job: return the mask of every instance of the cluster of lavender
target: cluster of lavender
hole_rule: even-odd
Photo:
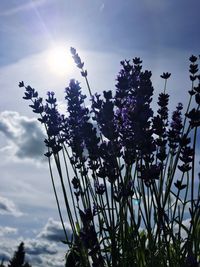
[[[159,254],[159,250],[165,243],[166,249],[161,250],[163,266],[168,266],[166,262],[172,263],[175,257],[178,263],[185,264],[185,259],[199,257],[199,250],[192,238],[199,223],[199,200],[194,195],[194,186],[195,174],[194,170],[197,129],[200,125],[200,76],[198,72],[197,57],[190,56],[190,77],[192,84],[192,88],[189,92],[190,98],[185,116],[182,115],[183,106],[179,102],[170,120],[168,110],[169,96],[166,92],[167,81],[171,74],[164,72],[161,76],[165,83],[163,92],[159,94],[157,115],[153,112],[151,105],[153,94],[153,89],[150,71],[143,71],[140,58],[134,58],[132,62],[126,60],[121,62],[122,68],[117,77],[116,92],[104,91],[103,95],[97,94],[92,95],[87,76],[87,71],[83,69],[84,65],[75,48],[70,49],[75,62],[86,82],[91,99],[91,106],[86,108],[85,101],[86,96],[82,94],[79,82],[71,79],[69,86],[65,89],[67,106],[65,115],[59,113],[57,107],[57,100],[53,92],[48,92],[46,101],[39,97],[35,89],[20,82],[18,86],[26,88],[24,99],[32,101],[31,107],[35,113],[40,114],[39,121],[45,125],[47,136],[45,143],[48,149],[46,156],[55,160],[59,176],[63,185],[63,176],[60,157],[63,155],[68,176],[69,195],[62,186],[69,218],[73,232],[73,239],[70,244],[73,260],[78,259],[85,266],[90,266],[90,256],[92,260],[92,266],[136,266],[141,259],[140,251],[148,251],[141,266],[160,263],[160,259],[155,256]],[[187,245],[182,245],[183,240],[179,239],[182,254],[175,256],[170,244],[177,245],[177,235],[173,230],[174,220],[179,227],[179,233],[184,226],[182,222],[186,202],[191,204],[190,213],[192,220],[188,233]],[[185,188],[186,192],[181,214],[179,204],[180,194]],[[147,231],[148,236],[141,237],[140,226]],[[68,167],[69,162],[73,174],[70,179]],[[69,197],[74,205],[69,212]],[[137,200],[138,206],[136,211],[133,203],[133,199]],[[172,195],[177,197],[174,203],[170,203]],[[187,193],[191,186],[191,192],[190,197]],[[177,180],[177,175],[182,177]],[[191,102],[194,97],[195,103]]]

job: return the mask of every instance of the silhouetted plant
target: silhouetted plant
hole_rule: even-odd
[[[0,267],[5,267],[4,263],[4,259],[2,259],[0,265]]]
[[[29,86],[25,86],[23,81],[18,84],[25,89],[24,99],[32,101],[30,106],[34,112],[40,115],[39,121],[45,126],[47,137],[45,141],[48,150],[46,154],[48,160],[51,178],[61,222],[66,239],[64,242],[70,247],[67,255],[66,266],[122,266],[126,267],[151,266],[197,266],[200,256],[200,187],[195,189],[195,179],[199,180],[195,171],[196,161],[197,129],[200,125],[200,76],[198,70],[197,57],[190,56],[190,74],[191,86],[189,102],[184,116],[182,103],[178,104],[170,119],[168,107],[169,99],[167,92],[167,82],[171,75],[168,71],[160,76],[164,81],[164,88],[158,98],[158,111],[154,114],[151,106],[153,91],[150,71],[142,71],[142,61],[138,58],[134,58],[132,62],[126,60],[121,62],[121,69],[117,77],[116,92],[104,91],[102,95],[97,93],[93,95],[89,84],[87,70],[84,69],[84,64],[75,49],[71,47],[71,52],[75,62],[80,70],[88,88],[91,103],[90,107],[86,107],[85,102],[86,96],[82,94],[79,82],[71,79],[69,86],[65,89],[67,106],[66,115],[60,114],[57,108],[57,101],[54,92],[47,92],[46,104],[38,95],[38,91]],[[67,235],[61,210],[59,198],[55,184],[55,176],[52,166],[54,162],[57,169],[57,175],[60,180],[65,206],[72,232],[72,239]],[[188,225],[183,221],[188,218]]]

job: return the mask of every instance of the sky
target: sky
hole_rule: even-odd
[[[21,80],[37,89],[43,97],[49,89],[55,91],[63,109],[64,89],[72,78],[79,79],[84,92],[87,93],[85,84],[71,58],[69,51],[71,46],[76,48],[85,64],[93,92],[101,92],[105,90],[114,89],[116,76],[120,68],[120,60],[125,59],[130,59],[137,56],[142,58],[144,68],[151,69],[154,88],[156,96],[163,88],[163,83],[159,75],[167,71],[172,73],[168,86],[168,92],[172,95],[170,108],[174,108],[178,102],[187,103],[187,92],[191,86],[188,76],[188,59],[192,54],[199,55],[200,34],[199,19],[199,12],[200,4],[199,0],[97,0],[0,0],[0,86],[1,90],[0,105],[0,221],[0,258],[9,259],[19,242],[23,240],[27,251],[27,258],[35,267],[48,266],[59,267],[64,265],[65,246],[58,241],[64,238],[61,229],[49,176],[48,165],[43,155],[45,148],[43,143],[44,132],[29,108],[27,103],[22,99],[23,91],[17,86]],[[69,226],[66,221],[66,228],[70,231]],[[58,63],[57,57],[61,58]]]

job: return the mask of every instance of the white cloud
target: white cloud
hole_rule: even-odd
[[[39,122],[35,119],[31,119],[25,116],[21,116],[19,113],[12,111],[4,111],[0,113],[0,132],[4,134],[7,139],[9,145],[6,147],[4,146],[1,150],[13,153],[19,159],[37,159],[41,160],[45,151],[44,139],[44,135],[40,127]]]
[[[23,241],[25,245],[26,258],[28,261],[32,266],[41,267],[46,266],[59,267],[64,266],[64,254],[65,256],[64,250],[56,245],[49,241],[49,242],[39,239],[35,239],[29,240],[31,239],[27,239]]]
[[[33,239],[32,240],[28,239],[24,240],[27,258],[32,265],[35,266],[41,267],[46,266],[59,267],[64,266],[65,258],[65,254],[67,250],[67,247],[63,245],[60,241],[65,239],[61,223],[60,222],[53,219],[54,218],[49,218],[46,224],[39,234]],[[71,232],[70,226],[67,224],[65,224],[67,232],[68,233],[70,234]]]
[[[25,261],[30,262],[31,266],[38,267],[48,266],[55,267],[63,267],[65,262],[65,255],[67,251],[67,246],[60,242],[51,242],[54,241],[60,241],[59,237],[63,239],[60,222],[50,218],[49,219],[39,235],[28,238],[13,236],[6,234],[6,232],[13,233],[14,235],[15,229],[7,227],[0,227],[0,233],[2,228],[5,234],[1,236],[0,249],[0,261],[3,257],[7,262],[12,257],[14,253],[17,249],[18,245],[22,242],[24,243],[25,255]],[[69,225],[68,227],[65,228],[69,229]]]
[[[9,261],[11,256],[8,252],[2,251],[0,248],[0,260],[7,261]]]
[[[38,267],[50,266],[55,267],[63,267],[64,265],[64,260],[65,250],[57,245],[40,239],[35,238],[31,239],[27,239],[21,238],[23,237],[13,239],[3,237],[5,238],[1,238],[0,249],[0,262],[2,258],[3,259],[5,260],[5,263],[11,259],[13,257],[14,253],[17,249],[18,245],[22,242],[24,242],[25,256],[25,261],[30,262],[31,266]]]
[[[24,214],[20,211],[18,209],[12,201],[4,197],[1,197],[0,195],[0,214],[5,215],[10,215],[18,217],[23,215]]]
[[[188,218],[182,221],[182,225],[185,226],[189,231],[189,229],[191,222],[191,218]],[[187,238],[188,236],[187,232],[185,231],[183,227],[181,227],[180,230],[180,234],[183,239]],[[174,233],[178,233],[179,229],[179,224],[176,223],[174,227]]]
[[[10,227],[6,227],[8,226],[4,227],[0,226],[0,236],[8,235],[13,234],[17,234],[18,230],[16,228]]]
[[[51,244],[49,243],[51,242],[47,242],[36,239],[31,240],[27,239],[29,240],[25,240],[26,248],[26,253],[30,255],[34,255],[49,254],[56,254],[58,252],[55,245]]]
[[[65,238],[65,237],[61,222],[55,220],[51,218],[49,218],[47,223],[39,234],[38,237],[38,238],[42,238],[51,241],[55,241],[59,242],[66,239]],[[69,238],[70,238],[71,234],[71,228],[69,224],[65,224],[65,228]]]

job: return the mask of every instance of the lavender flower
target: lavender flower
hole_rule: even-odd
[[[60,115],[57,109],[57,101],[54,95],[54,92],[49,92],[47,93],[48,97],[46,100],[46,105],[43,104],[43,99],[40,97],[38,97],[38,93],[35,89],[30,86],[24,86],[24,82],[20,82],[18,87],[25,87],[25,91],[23,99],[32,101],[32,105],[29,105],[32,109],[34,113],[39,114],[40,114],[41,117],[37,119],[42,123],[45,124],[47,132],[48,137],[49,138],[45,139],[45,143],[49,150],[45,155],[45,156],[50,157],[53,153],[57,153],[62,149],[61,142],[61,138],[62,124],[63,124],[65,120],[64,116]]]
[[[171,76],[171,73],[166,72],[165,74],[165,72],[161,75],[160,76],[160,77],[166,80]]]
[[[185,146],[181,148],[181,153],[180,160],[182,161],[182,165],[178,165],[179,170],[184,173],[184,172],[188,172],[192,167],[191,168],[190,164],[193,160],[194,153],[193,149],[188,146]]]
[[[69,85],[70,86],[65,89],[66,95],[65,100],[66,98],[68,106],[67,108],[69,115],[67,119],[68,127],[68,133],[69,137],[67,141],[68,145],[72,148],[74,160],[76,163],[79,159],[82,162],[84,159],[83,153],[84,149],[84,140],[83,133],[82,129],[84,125],[88,120],[89,119],[88,114],[88,109],[83,106],[84,102],[85,96],[81,94],[81,88],[79,84],[79,83],[74,80],[71,80]]]
[[[138,167],[139,174],[139,178],[143,180],[144,180],[144,181],[146,185],[146,186],[150,186],[151,183],[155,180],[159,179],[160,172],[161,170],[161,166],[154,164],[153,164],[149,167],[145,167],[147,166],[143,165],[140,167]]]
[[[132,163],[135,161],[136,151],[138,151],[137,155],[140,155],[147,161],[152,158],[152,154],[155,149],[155,146],[152,135],[152,130],[150,126],[150,119],[153,114],[153,112],[150,106],[151,101],[151,97],[153,93],[153,89],[151,81],[151,72],[145,71],[146,72],[141,72],[142,66],[140,65],[142,62],[139,58],[135,58],[133,61],[135,65],[133,67],[128,61],[122,62],[123,69],[121,70],[117,79],[118,82],[116,86],[117,87],[115,99],[115,103],[118,108],[117,110],[116,117],[118,129],[120,133],[121,138],[121,142],[124,148],[124,160],[128,163]]]
[[[105,185],[101,183],[100,185],[98,181],[95,181],[94,185],[96,194],[101,195],[103,195],[105,192]]]
[[[86,96],[82,94],[80,83],[72,79],[65,91],[65,99],[67,104],[66,117],[58,112],[57,101],[54,92],[48,92],[45,100],[39,97],[37,91],[29,86],[25,86],[23,80],[18,86],[25,89],[24,99],[30,101],[33,112],[39,115],[38,119],[45,127],[47,134],[45,141],[48,150],[45,155],[52,158],[56,164],[61,184],[67,215],[73,231],[73,240],[69,241],[67,235],[65,243],[71,247],[67,262],[73,266],[78,265],[99,267],[108,266],[149,266],[153,264],[167,266],[186,264],[192,265],[197,263],[199,241],[196,237],[199,220],[199,192],[194,190],[195,172],[195,150],[197,129],[200,125],[200,79],[196,56],[190,56],[190,78],[192,82],[192,88],[189,92],[190,98],[185,118],[182,113],[183,107],[179,102],[169,121],[168,112],[169,96],[166,92],[166,84],[171,75],[167,71],[160,76],[164,81],[164,91],[158,95],[158,109],[155,116],[151,106],[154,89],[151,80],[151,71],[142,71],[142,60],[136,56],[132,61],[128,60],[121,61],[121,69],[117,77],[116,92],[110,91],[92,95],[87,77],[87,71],[82,68],[85,66],[75,48],[71,48],[72,56],[84,79],[88,88],[91,99],[91,107],[85,107],[85,100]],[[52,160],[49,160],[51,177],[60,217],[65,232],[63,219],[51,166]],[[186,228],[183,222],[187,202],[190,206],[191,227]],[[181,238],[182,229],[187,234],[187,242]],[[178,256],[174,251],[174,246],[180,252]],[[174,224],[179,231],[174,232]],[[68,161],[72,168],[68,170]],[[140,226],[146,230],[140,232]],[[191,102],[193,94],[195,102]],[[64,163],[65,171],[61,170]],[[64,189],[66,184],[69,190]],[[181,177],[176,176],[181,172]]]
[[[200,110],[198,110],[194,108],[191,110],[191,111],[186,114],[186,117],[190,119],[190,120],[189,122],[192,128],[200,126]]]
[[[170,123],[171,128],[169,129],[167,133],[169,142],[169,147],[174,150],[173,153],[175,153],[175,151],[178,145],[181,135],[181,131],[183,127],[182,122],[182,117],[181,111],[183,107],[181,103],[179,103],[174,112],[173,112],[171,124]]]
[[[197,60],[197,56],[196,58],[193,54],[189,59],[191,63],[190,66],[189,70],[190,74],[190,79],[193,83],[196,79],[197,77],[196,73],[197,75],[198,69],[198,64],[195,64]],[[188,92],[191,94],[193,94],[194,93],[192,89],[191,91]]]

